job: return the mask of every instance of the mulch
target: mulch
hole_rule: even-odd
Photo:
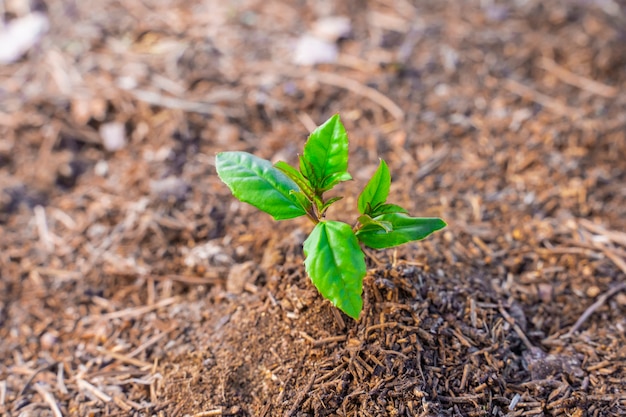
[[[215,1],[48,2],[4,2],[2,16],[8,22],[36,9],[50,20],[50,29],[22,59],[0,67],[0,414],[8,416],[612,416],[626,413],[626,3],[617,1],[421,2],[382,0],[361,2]],[[444,217],[450,226],[423,241],[384,251],[367,250],[368,273],[364,285],[364,312],[355,322],[322,299],[305,275],[301,245],[312,227],[302,218],[279,223],[234,199],[215,174],[214,154],[224,150],[245,150],[265,158],[294,162],[311,128],[339,112],[350,136],[350,171],[355,179],[336,190],[348,196],[330,209],[328,217],[352,222],[358,194],[382,157],[388,162],[393,178],[390,200],[408,208],[413,215]],[[349,16],[352,30],[337,41],[337,61],[303,67],[292,60],[297,39],[326,16]]]

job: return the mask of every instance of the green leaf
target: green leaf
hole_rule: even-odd
[[[325,191],[333,187],[331,184],[346,180],[350,175],[346,176],[348,164],[348,141],[347,134],[343,125],[340,120],[339,114],[334,116],[314,130],[309,137],[305,144],[302,159],[307,163],[303,164],[301,159],[301,172],[308,178],[315,189]]]
[[[389,193],[391,181],[390,173],[387,164],[381,158],[379,166],[376,171],[359,196],[357,204],[359,212],[362,214],[371,214],[371,209],[386,202]]]
[[[330,175],[324,183],[326,185],[319,191],[325,192],[331,189],[336,185],[341,182],[352,180],[352,176],[347,172],[340,172],[342,173],[337,173]]]
[[[341,200],[344,197],[342,196],[338,196],[330,199],[324,203],[320,212],[320,216],[322,216],[331,205],[337,201]]]
[[[305,211],[310,212],[312,207],[312,203],[310,199],[301,191],[299,191],[293,190],[289,193],[295,197],[299,204]]]
[[[381,204],[373,208],[371,212],[371,216],[375,217],[383,214],[400,213],[408,214],[407,210],[400,206],[395,204]]]
[[[317,224],[304,243],[305,264],[306,270],[316,288],[327,299],[352,318],[357,319],[362,309],[362,288],[363,278],[366,273],[366,266],[363,253],[351,227],[346,223],[335,221],[324,221]]]
[[[357,231],[356,235],[359,240],[367,246],[376,249],[382,249],[397,246],[409,242],[423,239],[435,231],[439,230],[447,225],[441,218],[414,218],[404,214],[398,213],[392,213],[375,217],[374,220],[383,222],[384,221],[391,223],[393,229],[390,233],[382,229],[364,228]]]
[[[274,217],[274,219],[280,220],[293,218],[307,214],[301,206],[297,198],[290,193],[294,191],[300,191],[297,185],[278,169],[272,166],[271,162],[257,157],[246,152],[223,152],[216,155],[216,165],[218,176],[230,189],[235,197],[242,201],[250,204]]]
[[[311,163],[302,156],[299,156],[299,162],[300,170],[303,176],[308,180],[313,188],[318,182],[317,176]]]
[[[375,220],[368,215],[362,215],[358,217],[358,221],[364,226],[360,230],[366,229],[367,230],[373,230],[382,229],[388,233],[392,231],[393,227],[391,223],[387,221],[383,221]]]
[[[314,200],[315,193],[311,186],[309,180],[304,177],[301,172],[294,168],[290,165],[283,161],[280,161],[273,165],[281,171],[297,184],[300,189],[310,200]]]

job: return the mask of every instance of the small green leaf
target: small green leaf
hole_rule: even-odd
[[[366,229],[367,230],[372,230],[382,229],[388,233],[392,231],[393,227],[391,223],[387,221],[383,221],[375,220],[368,215],[362,215],[358,217],[358,221],[363,225],[360,230]]]
[[[322,216],[331,205],[336,202],[342,199],[344,197],[342,196],[338,196],[330,199],[324,203],[320,212],[320,216]]]
[[[390,233],[382,229],[363,228],[357,231],[356,235],[359,240],[367,246],[376,249],[382,249],[397,246],[412,241],[420,240],[426,237],[435,231],[439,230],[447,225],[441,218],[415,218],[399,213],[392,213],[375,217],[374,220],[379,221],[385,221],[391,223],[393,229]]]
[[[387,164],[381,158],[379,166],[376,171],[359,196],[357,205],[358,209],[361,214],[371,214],[370,209],[382,204],[385,203],[389,193],[391,181],[390,173]]]
[[[218,176],[230,189],[235,197],[244,202],[248,203],[269,214],[277,220],[294,218],[307,214],[291,191],[300,191],[297,185],[278,169],[272,166],[271,162],[257,157],[246,152],[223,152],[216,155],[216,165]]]
[[[333,187],[331,184],[346,180],[349,176],[349,173],[346,177],[348,164],[348,138],[344,127],[340,120],[339,115],[334,115],[327,121],[314,130],[309,137],[305,145],[302,158],[307,164],[303,164],[301,159],[301,170],[305,176],[309,179],[316,190],[326,191]]]
[[[318,183],[318,179],[314,169],[311,163],[302,156],[299,156],[299,161],[300,171],[304,177],[308,180],[313,188]]]
[[[290,165],[283,161],[280,161],[273,165],[281,171],[297,184],[301,191],[311,200],[313,200],[315,193],[311,186],[310,182],[301,174],[301,172],[294,168]]]
[[[292,195],[296,198],[299,204],[305,211],[310,212],[312,207],[312,203],[310,199],[301,191],[292,190],[290,193]]]
[[[375,209],[371,210],[371,216],[375,217],[383,214],[400,213],[408,214],[407,210],[400,206],[395,204],[381,204],[373,208]]]
[[[350,226],[346,223],[335,221],[323,221],[318,223],[304,243],[305,264],[306,270],[316,288],[327,299],[352,318],[357,319],[362,309],[362,285],[366,270],[364,255]]]
[[[347,172],[343,172],[341,173],[337,173],[333,174],[329,177],[327,179],[324,183],[327,184],[319,191],[324,192],[325,192],[331,189],[336,185],[341,182],[349,181],[352,180],[352,176]]]

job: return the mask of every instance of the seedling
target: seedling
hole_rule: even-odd
[[[306,271],[321,295],[352,318],[357,319],[362,309],[362,285],[366,271],[365,256],[360,244],[376,249],[391,248],[408,242],[422,239],[447,225],[441,218],[412,218],[404,208],[386,202],[390,190],[391,178],[387,164],[382,160],[373,176],[359,196],[357,206],[359,214],[355,227],[340,221],[326,220],[325,215],[329,207],[343,197],[324,198],[324,193],[332,189],[339,183],[353,179],[348,172],[348,137],[339,116],[335,115],[311,133],[299,158],[299,170],[282,161],[275,164],[246,152],[221,152],[216,157],[217,174],[239,200],[248,203],[280,220],[306,216],[316,225],[303,244]]]

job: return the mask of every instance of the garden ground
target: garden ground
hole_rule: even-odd
[[[4,20],[15,21],[34,10],[49,21],[49,29],[21,60],[0,67],[0,414],[10,416],[559,416],[607,416],[626,413],[626,7],[616,1],[408,1],[404,0],[332,1],[170,1],[31,2],[4,1]],[[304,220],[279,222],[235,200],[215,175],[214,154],[224,150],[245,150],[267,159],[295,162],[309,131],[335,113],[340,114],[350,137],[350,170],[355,180],[339,187],[348,197],[331,208],[329,218],[354,219],[357,195],[383,157],[394,176],[390,198],[416,215],[443,217],[450,226],[423,241],[384,251],[368,251],[368,272],[364,286],[364,312],[355,322],[323,300],[305,275],[301,245],[312,226]]]

